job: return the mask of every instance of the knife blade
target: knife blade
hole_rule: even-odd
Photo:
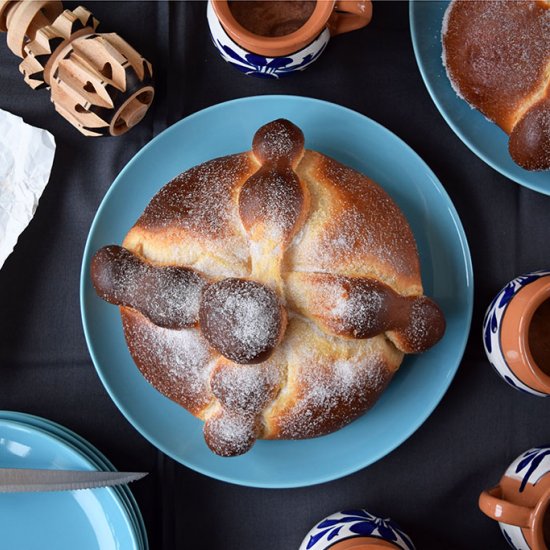
[[[0,493],[59,491],[67,491],[115,486],[131,482],[143,478],[148,473],[128,472],[117,472],[66,470],[0,468]]]

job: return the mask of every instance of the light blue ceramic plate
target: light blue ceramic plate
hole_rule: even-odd
[[[107,466],[108,465],[94,455],[90,447],[83,445],[78,441],[71,438],[68,433],[63,430],[59,431],[49,425],[45,422],[39,422],[27,421],[21,413],[6,414],[0,411],[0,419],[12,421],[14,425],[19,425],[23,427],[31,427],[35,432],[47,435],[66,446],[70,449],[82,455],[90,464],[91,469],[101,471],[114,471],[114,469]],[[130,521],[133,529],[137,536],[138,550],[146,550],[142,537],[141,529],[134,510],[131,505],[124,492],[127,486],[123,485],[121,486],[116,486],[111,489],[115,497],[122,503]]]
[[[422,0],[412,0],[409,5],[410,25],[412,40],[416,59],[425,84],[435,104],[448,124],[465,144],[480,158],[493,168],[505,176],[522,185],[550,196],[550,172],[534,172],[525,170],[514,163],[508,152],[508,136],[498,127],[487,119],[478,111],[473,109],[463,100],[457,96],[451,85],[442,62],[441,30],[444,13],[450,1]]]
[[[87,343],[99,376],[118,407],[140,432],[156,446],[174,459],[202,473],[229,482],[258,487],[297,487],[328,481],[353,472],[381,458],[405,440],[426,420],[446,391],[460,363],[470,327],[473,298],[472,268],[467,242],[458,216],[446,192],[426,164],[402,141],[377,123],[355,112],[333,104],[308,98],[288,96],[259,96],[245,98],[214,106],[190,116],[168,129],[143,148],[121,172],[104,198],[91,228],[84,254],[81,278],[81,309]],[[344,429],[325,437],[300,441],[260,441],[245,455],[234,458],[220,458],[209,450],[203,440],[201,422],[159,393],[145,381],[134,364],[126,347],[118,309],[97,298],[89,279],[90,259],[96,250],[109,243],[120,243],[152,197],[165,183],[182,171],[211,158],[249,149],[254,131],[263,124],[278,117],[287,117],[304,130],[307,147],[321,151],[369,175],[386,189],[406,214],[417,240],[426,292],[437,300],[446,315],[447,331],[443,340],[426,354],[407,358],[388,389],[373,410]]]
[[[99,550],[123,548],[131,550],[140,550],[134,527],[125,507],[112,488],[90,490],[36,493],[0,494],[0,534],[3,547],[21,550],[40,550],[48,546],[59,550]],[[94,465],[73,447],[43,430],[17,422],[0,419],[0,463],[3,467],[93,470]]]
[[[0,411],[0,420],[7,420],[30,426],[36,429],[44,431],[51,435],[60,439],[88,459],[95,469],[105,471],[116,471],[111,462],[101,453],[87,441],[74,432],[62,426],[47,419],[23,413],[11,411]],[[134,497],[127,485],[122,485],[111,488],[124,505],[138,535],[140,546],[140,550],[148,550],[148,543],[146,531],[142,516]]]

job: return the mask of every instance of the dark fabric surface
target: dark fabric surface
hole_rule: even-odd
[[[363,507],[378,515],[394,517],[410,535],[418,549],[482,549],[507,547],[496,525],[477,510],[478,492],[496,482],[512,459],[527,448],[550,441],[550,402],[512,391],[492,372],[482,349],[481,326],[484,310],[495,293],[516,274],[549,267],[550,231],[548,220],[550,198],[520,187],[492,170],[468,150],[447,126],[426,91],[415,62],[409,32],[407,3],[376,2],[373,23],[366,29],[335,38],[320,59],[302,74],[279,81],[267,81],[246,77],[221,60],[210,42],[203,2],[84,2],[101,22],[100,30],[117,32],[155,65],[156,99],[143,123],[121,138],[86,139],[54,112],[47,91],[31,91],[18,72],[18,62],[0,38],[0,107],[54,133],[58,145],[52,175],[35,216],[0,272],[0,408],[38,414],[69,427],[98,447],[119,469],[149,471],[152,475],[132,486],[145,520],[152,549],[295,550],[310,527],[319,519],[342,508]],[[361,112],[390,129],[416,150],[440,178],[461,216],[470,244],[474,268],[475,303],[471,334],[462,364],[445,398],[423,426],[408,440],[382,460],[355,474],[320,486],[291,490],[265,490],[239,487],[204,477],[165,457],[135,431],[108,397],[90,361],[81,327],[78,292],[82,252],[89,227],[101,199],[120,170],[141,147],[170,124],[209,105],[239,97],[275,93],[306,95],[338,103]]]

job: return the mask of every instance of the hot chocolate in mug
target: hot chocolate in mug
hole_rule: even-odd
[[[355,509],[335,513],[327,517],[315,525],[306,536],[298,550],[350,550],[416,550],[411,540],[392,519],[388,518],[383,519],[374,515],[363,509]]]
[[[537,271],[518,276],[507,284],[495,297],[487,310],[483,324],[483,343],[489,361],[499,375],[512,387],[525,393],[545,397],[550,395],[550,271]]]
[[[498,521],[503,535],[512,548],[519,550],[545,550],[550,548],[550,446],[531,448],[518,457],[508,468],[497,486],[481,493],[479,500],[479,507],[487,516]]]
[[[290,1],[266,0],[262,1],[246,0],[209,0],[207,10],[208,21],[213,42],[224,59],[246,74],[268,78],[275,78],[305,69],[319,57],[329,42],[330,37],[364,27],[370,22],[372,15],[372,5],[370,0],[298,0]]]

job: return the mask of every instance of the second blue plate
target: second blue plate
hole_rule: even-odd
[[[451,85],[442,62],[441,30],[445,11],[449,3],[449,0],[439,1],[412,0],[409,5],[411,35],[416,59],[425,84],[436,106],[450,127],[457,135],[476,155],[501,174],[526,187],[550,196],[550,172],[534,172],[523,169],[514,162],[508,153],[508,137],[498,126],[487,119],[478,111],[471,108],[465,101],[458,97]]]

